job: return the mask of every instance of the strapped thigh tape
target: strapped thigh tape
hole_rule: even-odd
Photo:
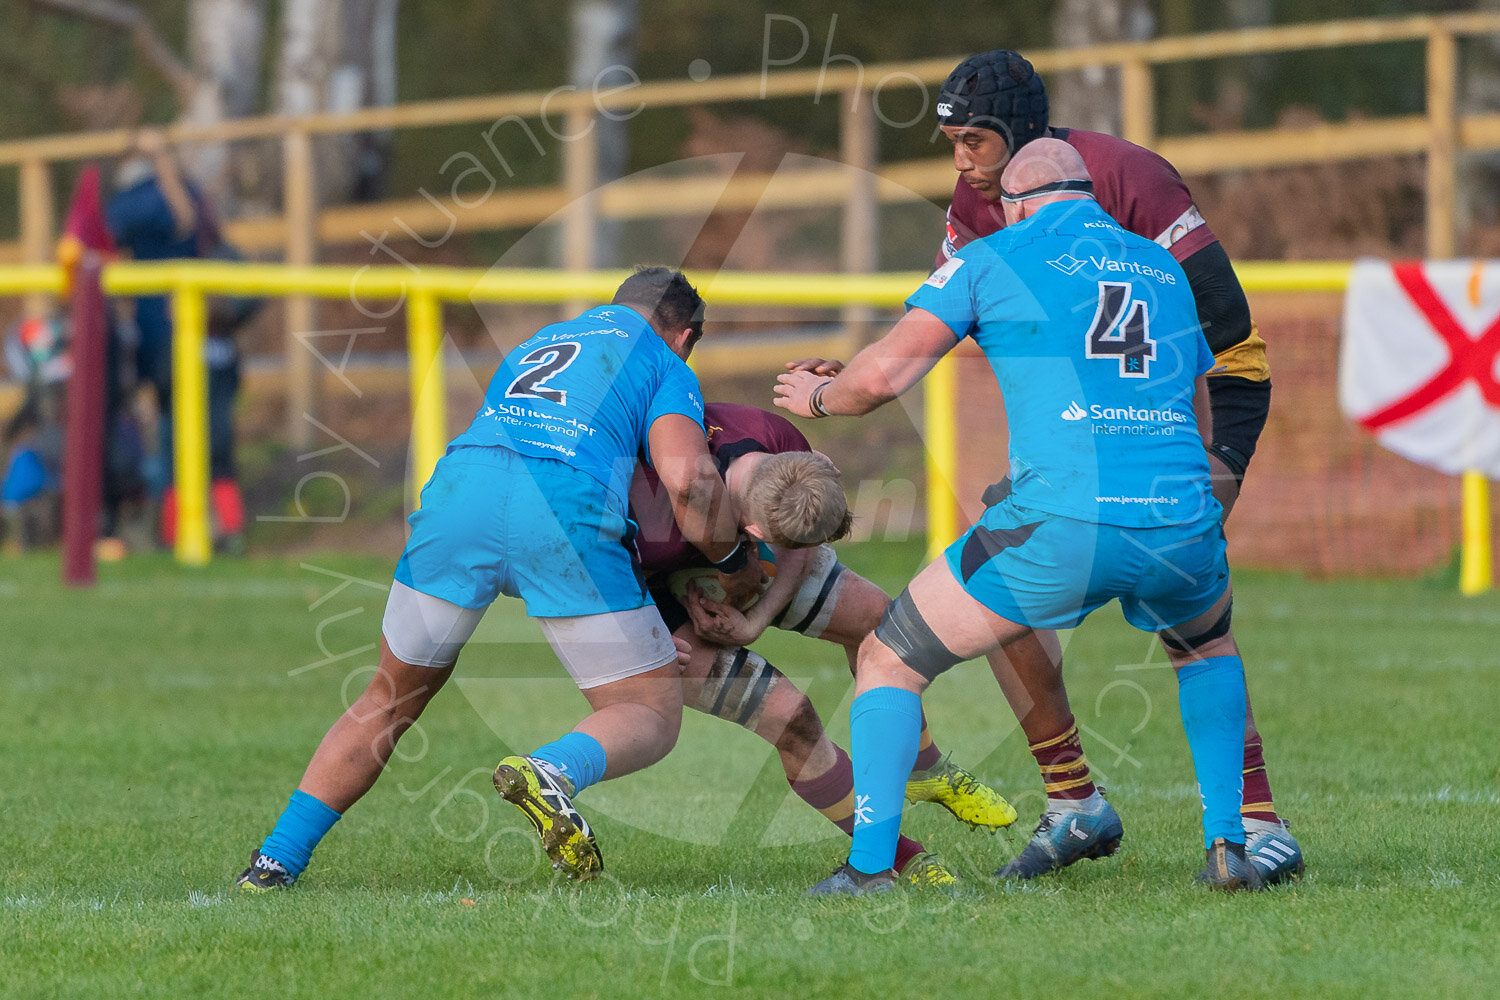
[[[1183,638],[1176,629],[1164,629],[1158,633],[1163,644],[1179,652],[1186,652],[1194,650],[1228,633],[1231,627],[1232,607],[1232,599],[1220,617],[1205,631],[1189,638]]]
[[[893,650],[904,664],[931,681],[964,659],[950,651],[931,629],[915,605],[908,590],[904,591],[889,605],[874,632],[875,637]]]

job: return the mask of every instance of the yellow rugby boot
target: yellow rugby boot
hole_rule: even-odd
[[[261,893],[287,889],[293,886],[297,877],[293,875],[280,863],[272,858],[262,855],[258,849],[253,849],[251,856],[251,865],[234,881],[232,889],[240,892]]]
[[[920,887],[944,887],[956,885],[957,880],[938,855],[932,852],[924,852],[911,858],[900,872],[901,878],[910,884]]]
[[[913,771],[907,783],[905,797],[911,803],[932,802],[944,807],[958,819],[974,827],[984,827],[992,832],[1016,822],[1017,812],[997,791],[981,782],[971,773],[951,761],[951,754],[945,754],[932,768],[921,771]]]
[[[603,868],[602,856],[590,827],[571,802],[571,785],[566,785],[529,757],[517,755],[504,758],[494,771],[493,782],[498,792],[520,810],[533,825],[554,868],[561,870],[570,878],[585,881],[597,877]]]

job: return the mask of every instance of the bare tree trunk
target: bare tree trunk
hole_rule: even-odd
[[[1118,70],[1092,67],[1078,71],[1054,74],[1046,80],[1050,106],[1050,120],[1054,125],[1118,135],[1121,129],[1120,106],[1120,82]],[[1155,23],[1148,3],[1142,0],[1060,0],[1054,18],[1055,41],[1059,47],[1070,48],[1102,43],[1147,39],[1155,33]]]
[[[605,91],[628,83],[635,61],[639,23],[639,0],[576,0],[573,6],[570,81],[580,92]],[[594,116],[597,139],[597,157],[595,175],[601,185],[622,177],[628,165],[629,149],[628,123],[616,112]],[[593,242],[592,266],[615,265],[619,241],[619,222],[601,219],[597,222]]]
[[[225,120],[254,114],[260,95],[266,9],[266,0],[193,0],[189,12],[189,47],[196,84],[181,117],[194,125],[211,125]],[[255,187],[257,171],[237,169],[251,158],[231,156],[229,145],[220,143],[198,145],[185,156],[185,165],[220,213],[234,215],[238,191]]]
[[[289,115],[354,111],[364,107],[393,104],[396,90],[396,22],[399,0],[285,0],[277,78],[277,111]],[[317,167],[320,195],[326,201],[371,200],[383,194],[390,156],[389,132],[321,137],[317,144]]]

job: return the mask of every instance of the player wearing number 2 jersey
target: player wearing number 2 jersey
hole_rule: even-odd
[[[1202,442],[1212,433],[1204,375],[1213,366],[1181,268],[1155,243],[1126,232],[1097,206],[1082,158],[1061,140],[1037,139],[1018,152],[1000,179],[1008,228],[959,251],[909,298],[907,316],[834,378],[799,370],[780,377],[778,404],[804,416],[865,413],[912,386],[963,338],[974,337],[1001,383],[1010,431],[1014,492],[997,503],[894,601],[859,652],[851,728],[856,797],[867,809],[856,820],[850,861],[812,891],[858,894],[887,886],[906,773],[915,754],[923,691],[938,675],[967,659],[986,655],[1043,630],[1074,627],[1102,604],[1118,598],[1129,623],[1160,636],[1178,676],[1183,721],[1204,805],[1205,882],[1222,889],[1259,888],[1262,880],[1244,853],[1245,831],[1240,815],[1245,714],[1244,673],[1228,627],[1231,599],[1222,532]],[[1095,830],[1085,814],[1026,851],[1067,850],[1069,840],[1093,843],[1093,857],[1113,853],[1120,843],[1120,825],[1110,809]],[[1087,245],[1099,274],[1083,274],[1076,256]]]
[[[659,760],[676,741],[682,708],[677,648],[644,586],[633,556],[633,525],[627,514],[627,492],[638,455],[656,468],[683,536],[719,571],[719,583],[734,601],[758,593],[763,574],[739,538],[737,511],[707,452],[699,384],[684,362],[702,333],[703,301],[682,275],[664,268],[641,269],[621,285],[612,304],[544,329],[506,356],[472,425],[451,444],[422,493],[408,545],[397,566],[383,622],[379,669],[365,692],[324,737],[283,815],[236,884],[251,891],[290,886],[305,868],[313,848],[343,812],[373,786],[398,740],[445,681],[488,605],[502,594],[520,598],[594,709],[572,732],[527,756],[506,757],[495,771],[495,786],[532,821],[554,866],[575,878],[593,878],[603,866],[591,829],[573,807],[571,797],[593,782],[631,772]]]
[[[499,446],[524,457],[558,459],[599,482],[618,498],[626,497],[638,454],[649,454],[647,431],[657,417],[673,412],[702,422],[703,404],[696,376],[660,337],[654,335],[646,318],[627,306],[611,305],[592,309],[573,319],[546,327],[508,353],[490,383],[483,403],[469,427],[450,444],[450,452],[469,446]]]

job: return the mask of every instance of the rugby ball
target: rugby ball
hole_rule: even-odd
[[[668,585],[671,593],[686,606],[689,582],[696,582],[699,588],[708,599],[718,602],[724,602],[725,594],[717,579],[717,573],[714,569],[706,567],[696,567],[676,571],[669,576]],[[776,571],[775,562],[762,557],[761,565],[767,577],[759,592],[738,610],[745,611],[754,606],[769,587]]]

